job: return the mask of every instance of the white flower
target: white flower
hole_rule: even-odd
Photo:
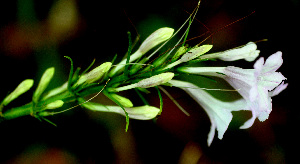
[[[218,132],[218,139],[222,139],[224,134],[228,127],[230,122],[231,122],[233,115],[232,117],[231,111],[237,111],[242,109],[246,106],[246,102],[242,99],[231,102],[225,102],[218,100],[197,86],[191,83],[177,80],[170,80],[169,83],[173,86],[178,87],[182,89],[188,93],[197,103],[201,105],[210,118],[211,124],[210,132],[209,133],[207,142],[210,146],[212,142],[215,134],[215,130],[219,131]]]
[[[144,106],[125,108],[125,109],[128,114],[129,118],[141,120],[148,120],[152,119],[156,117],[160,111],[160,109],[153,106],[146,105]],[[112,112],[120,114],[124,116],[125,116],[125,113],[123,109],[119,106],[105,106],[101,104],[89,102],[85,102],[87,103],[82,104],[82,106],[88,109],[96,111],[108,112]]]
[[[233,61],[243,59],[250,62],[250,61],[254,61],[258,56],[260,52],[261,51],[257,50],[257,46],[254,42],[250,42],[245,45],[228,50],[221,52],[214,53],[210,54],[206,54],[204,55],[199,57],[199,59],[203,60],[208,59],[217,59],[215,58],[225,61]]]
[[[247,128],[251,127],[254,122],[255,118],[258,118],[261,122],[267,119],[272,109],[271,96],[275,95],[282,91],[287,86],[280,86],[279,90],[275,88],[286,79],[280,72],[275,72],[283,63],[282,57],[282,53],[279,51],[268,58],[264,64],[264,59],[262,56],[254,65],[254,69],[244,69],[237,67],[230,66],[228,67],[211,67],[213,68],[206,67],[202,67],[186,68],[182,67],[177,70],[182,72],[198,74],[205,75],[209,75],[221,77],[225,79],[232,87],[236,89],[247,102],[248,105],[246,109],[252,111],[253,117],[240,128]],[[275,93],[274,91],[270,94],[270,91],[274,90],[275,89]]]

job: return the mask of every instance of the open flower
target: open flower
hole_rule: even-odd
[[[242,46],[238,47],[228,50],[221,52],[213,53],[204,55],[199,57],[199,59],[203,60],[210,59],[219,59],[225,61],[233,61],[243,59],[250,62],[250,61],[254,61],[258,56],[260,52],[261,51],[257,50],[257,45],[253,42],[248,42],[247,44]]]
[[[211,67],[213,68],[205,67],[182,67],[177,70],[188,73],[205,75],[209,75],[221,77],[225,79],[232,87],[236,89],[247,102],[247,110],[251,110],[253,117],[240,128],[247,128],[251,127],[254,122],[255,118],[258,118],[261,122],[267,119],[272,109],[272,107],[270,91],[274,90],[282,81],[286,79],[281,73],[276,71],[283,63],[282,57],[282,53],[280,51],[270,56],[264,63],[264,59],[262,56],[254,65],[254,69],[244,69],[237,67],[230,66],[228,67]],[[279,92],[281,91],[287,86],[280,86]],[[276,94],[279,93],[277,89]]]
[[[211,122],[211,126],[207,142],[209,146],[210,146],[213,140],[215,134],[215,130],[219,131],[218,132],[218,139],[222,139],[225,132],[228,128],[230,122],[231,122],[233,115],[232,117],[231,111],[237,111],[242,109],[246,107],[246,103],[247,102],[242,99],[231,102],[224,102],[217,99],[212,96],[205,91],[201,89],[197,86],[191,83],[177,80],[170,80],[169,83],[173,86],[178,87],[182,89],[188,93],[198,104],[202,106],[205,111],[208,115]]]

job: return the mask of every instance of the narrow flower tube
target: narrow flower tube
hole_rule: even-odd
[[[219,59],[225,61],[233,61],[243,59],[250,62],[255,60],[258,56],[260,52],[261,51],[257,50],[257,46],[254,42],[250,42],[245,45],[228,50],[221,52],[214,53],[208,54],[203,55],[198,58],[202,60],[213,59]]]
[[[205,91],[201,89],[197,86],[191,83],[177,80],[171,80],[167,83],[169,83],[173,86],[178,87],[182,89],[188,93],[198,104],[202,106],[205,111],[208,115],[211,122],[211,126],[207,141],[208,145],[210,146],[213,140],[215,133],[216,129],[218,132],[218,139],[222,139],[224,134],[228,128],[230,121],[231,123],[232,117],[233,117],[231,112],[234,111],[242,110],[246,106],[246,102],[242,99],[231,102],[224,102],[217,99],[212,96]]]
[[[166,72],[164,73],[163,73],[156,75],[153,76],[142,80],[137,83],[132,84],[117,88],[113,89],[114,92],[118,92],[131,89],[134,88],[140,87],[141,88],[148,88],[160,85],[166,83],[174,77],[174,73],[170,72]]]
[[[55,70],[55,69],[56,68],[52,67],[46,70],[42,76],[40,81],[37,87],[37,88],[34,93],[32,98],[33,102],[38,102],[39,99],[42,94],[48,86],[50,82],[53,77]]]
[[[25,79],[27,80],[22,81],[13,92],[12,92],[2,101],[1,106],[3,105],[5,106],[7,105],[12,101],[21,95],[29,90],[33,85],[34,81],[31,79]]]
[[[95,68],[89,72],[81,76],[78,80],[74,85],[74,87],[81,85],[85,83],[86,84],[90,84],[97,81],[98,80],[99,80],[103,77],[106,72],[108,72],[112,65],[112,63],[110,62],[106,62],[104,63],[99,66]]]
[[[272,106],[270,92],[275,89],[275,95],[282,91],[287,86],[279,86],[285,78],[281,73],[276,71],[283,63],[282,57],[282,53],[279,51],[270,56],[265,62],[263,57],[256,61],[254,65],[254,69],[244,69],[237,67],[230,66],[228,67],[215,67],[217,68],[209,67],[196,67],[192,68],[182,67],[178,69],[178,71],[187,73],[205,75],[217,76],[223,78],[234,88],[239,92],[242,97],[246,100],[248,105],[247,109],[252,111],[253,117],[240,128],[247,128],[251,127],[254,122],[255,118],[257,118],[261,121],[265,121],[269,115],[272,110]],[[276,87],[280,87],[278,91]]]
[[[166,41],[171,38],[174,32],[174,30],[173,28],[165,27],[163,28],[161,28],[152,33],[141,45],[137,51],[130,56],[130,58],[129,62],[135,61],[146,53],[151,49],[160,44]],[[117,72],[125,67],[126,61],[128,59],[123,59],[119,64],[110,71],[109,75],[110,77],[114,76]]]
[[[155,118],[158,114],[160,110],[159,108],[153,106],[145,105],[146,106],[133,107],[127,108],[129,107],[125,107],[125,109],[128,114],[129,118],[133,119],[144,120],[149,120]],[[121,107],[117,106],[105,106],[101,104],[91,102],[87,102],[87,103],[82,104],[82,106],[88,109],[96,111],[107,112],[112,112],[120,114],[124,116],[125,116],[124,110]]]

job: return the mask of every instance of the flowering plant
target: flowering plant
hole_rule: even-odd
[[[287,79],[279,72],[275,72],[283,64],[282,53],[279,51],[270,56],[265,62],[263,56],[257,60],[254,65],[254,69],[245,69],[233,66],[221,67],[196,67],[188,64],[193,63],[204,62],[208,60],[214,60],[233,61],[243,59],[249,62],[253,61],[258,57],[260,52],[257,48],[256,43],[250,42],[243,46],[231,49],[223,52],[209,53],[213,46],[211,45],[197,45],[193,47],[184,46],[189,29],[197,12],[198,6],[183,25],[176,32],[173,28],[165,27],[161,28],[155,31],[147,38],[143,42],[135,52],[131,53],[133,49],[130,32],[129,35],[129,45],[128,50],[122,61],[116,64],[113,61],[104,63],[97,67],[89,71],[93,63],[82,73],[79,68],[74,71],[73,62],[71,58],[66,56],[71,62],[71,67],[68,80],[61,86],[44,93],[54,74],[55,68],[48,68],[43,75],[39,82],[37,87],[32,96],[32,101],[22,106],[9,109],[5,109],[12,101],[22,95],[32,87],[34,82],[32,79],[27,79],[20,83],[15,90],[14,90],[3,99],[0,104],[0,114],[1,120],[8,120],[17,118],[23,116],[30,115],[36,118],[50,122],[46,117],[68,111],[78,106],[95,111],[118,113],[126,117],[126,130],[128,129],[129,123],[129,119],[150,120],[158,116],[162,111],[163,105],[160,90],[165,91],[161,86],[170,86],[182,89],[188,93],[195,101],[201,105],[207,114],[211,122],[211,126],[207,142],[209,146],[212,142],[217,129],[218,133],[218,138],[222,139],[232,119],[232,111],[247,110],[252,111],[252,118],[245,123],[241,128],[248,128],[252,126],[257,117],[260,121],[266,121],[272,110],[272,97],[277,95],[288,86],[283,81]],[[176,76],[181,74],[214,76],[222,78],[230,84],[241,96],[241,98],[231,102],[226,102],[216,99],[202,88],[188,81],[176,80]],[[144,99],[139,92],[148,92],[147,88],[156,87],[160,100],[160,107],[155,107],[146,103],[142,106],[134,106],[130,99],[119,95],[118,93],[126,90],[135,89],[140,97]],[[166,43],[181,31],[185,24],[188,24],[187,29],[174,47],[151,62],[148,62]],[[91,102],[91,100],[102,93],[117,105],[106,105],[99,103]],[[72,101],[76,101],[78,105],[66,109],[64,105]],[[92,98],[87,99],[86,97],[95,94]],[[148,52],[154,49],[150,55]]]

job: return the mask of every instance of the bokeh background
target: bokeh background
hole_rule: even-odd
[[[129,132],[125,132],[125,118],[115,114],[91,112],[79,107],[71,111],[48,118],[58,125],[57,127],[29,116],[0,123],[0,163],[165,163],[292,163],[294,155],[299,153],[294,148],[298,143],[296,133],[299,128],[299,106],[293,104],[292,91],[295,91],[294,98],[298,97],[295,78],[299,69],[296,64],[299,44],[298,38],[299,30],[299,0],[278,1],[262,0],[243,1],[235,0],[202,0],[199,11],[193,24],[188,38],[198,36],[208,31],[213,32],[220,30],[204,43],[214,45],[212,51],[217,52],[245,44],[249,41],[269,40],[257,43],[263,57],[267,57],[279,50],[283,52],[284,65],[278,70],[288,78],[289,88],[273,99],[273,110],[268,120],[264,122],[256,121],[252,127],[242,131],[238,127],[251,116],[249,112],[236,112],[230,125],[222,141],[218,140],[216,136],[211,146],[207,147],[206,141],[210,126],[210,122],[207,116],[200,106],[181,90],[166,88],[173,96],[192,116],[187,116],[180,111],[167,96],[163,94],[164,106],[162,115],[157,120],[145,121],[130,120]],[[2,0],[0,4],[0,61],[1,83],[0,97],[4,98],[7,93],[12,90],[24,79],[33,78],[36,86],[44,70],[53,65],[56,69],[54,80],[50,84],[49,89],[59,86],[67,80],[70,64],[63,56],[69,56],[73,59],[75,66],[86,68],[95,58],[97,66],[102,62],[112,60],[117,53],[120,59],[127,50],[128,42],[127,31],[131,32],[133,37],[141,35],[141,41],[158,28],[167,26],[178,29],[197,5],[197,0],[108,1],[54,0]],[[233,63],[219,62],[207,63],[207,65],[225,66],[232,65],[248,68],[252,68],[253,64],[242,61]],[[155,90],[146,96],[151,105],[159,106],[159,99]],[[13,104],[17,106],[29,102],[33,91],[29,91],[26,95],[19,98]],[[203,87],[223,87],[202,78]],[[199,37],[186,44],[194,45],[201,42],[206,37]],[[214,94],[218,97],[230,97],[230,93],[220,91]],[[229,24],[254,12],[255,13],[238,22],[226,27]],[[135,104],[141,104],[140,100],[135,96],[131,96]],[[103,102],[107,101],[103,96],[99,96],[96,101]]]

